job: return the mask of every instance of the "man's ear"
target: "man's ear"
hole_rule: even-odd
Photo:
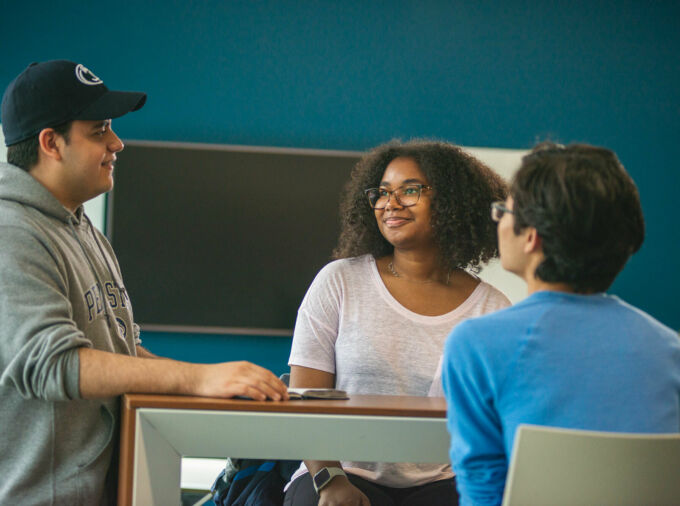
[[[524,250],[525,253],[531,253],[535,252],[542,251],[542,241],[535,227],[527,227],[526,231]]]
[[[61,149],[64,144],[64,140],[62,136],[56,133],[54,129],[50,128],[45,128],[39,133],[38,138],[39,148],[41,155],[51,158],[58,162],[62,157]]]

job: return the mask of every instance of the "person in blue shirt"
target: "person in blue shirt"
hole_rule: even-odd
[[[605,292],[629,259],[640,247],[644,238],[644,223],[637,187],[612,151],[587,145],[562,146],[544,142],[525,156],[505,202],[492,203],[492,218],[497,221],[501,266],[527,281],[529,296],[517,305],[458,324],[446,341],[443,366],[443,386],[448,404],[448,428],[452,438],[450,456],[462,505],[501,504],[515,432],[521,423],[615,432],[671,433],[680,431],[680,341],[678,334],[642,311]]]

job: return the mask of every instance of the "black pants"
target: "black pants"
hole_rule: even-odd
[[[458,506],[458,497],[454,478],[446,479],[419,486],[406,488],[392,488],[376,484],[354,475],[347,473],[349,481],[367,496],[372,506]],[[285,495],[284,506],[317,506],[319,498],[313,487],[311,477],[308,472],[294,480]]]

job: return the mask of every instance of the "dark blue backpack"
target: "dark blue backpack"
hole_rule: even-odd
[[[211,489],[213,493],[213,500],[217,506],[279,506],[283,505],[284,495],[283,488],[300,465],[300,461],[279,460],[273,461],[254,459],[229,459],[227,466],[218,476]]]

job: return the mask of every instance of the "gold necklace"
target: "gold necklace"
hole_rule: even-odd
[[[416,283],[425,284],[434,283],[438,280],[430,280],[418,281],[404,278],[395,270],[393,260],[388,263],[388,268],[392,275],[395,277],[403,279],[406,281]],[[446,280],[444,284],[448,286],[451,272],[450,269],[447,273]]]

